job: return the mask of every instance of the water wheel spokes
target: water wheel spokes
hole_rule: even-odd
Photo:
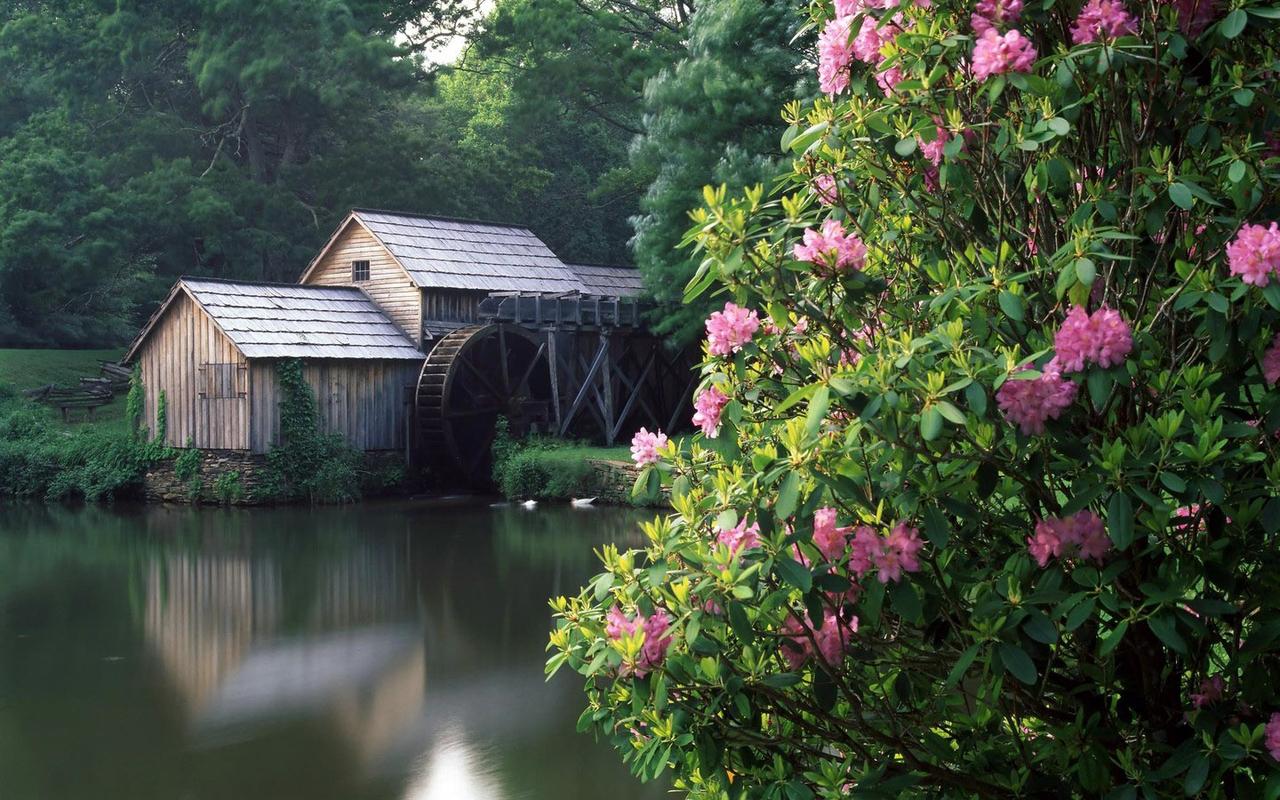
[[[471,485],[488,484],[493,441],[499,416],[507,418],[511,435],[519,437],[538,430],[545,430],[550,421],[551,386],[546,344],[531,332],[513,325],[494,324],[462,328],[445,336],[430,353],[420,376],[417,397],[419,452],[443,475]]]

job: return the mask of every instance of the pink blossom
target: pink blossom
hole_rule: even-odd
[[[824,173],[816,176],[813,182],[813,189],[820,202],[828,206],[836,204],[839,200],[839,191],[836,179],[833,175]]]
[[[850,42],[852,16],[839,16],[826,24],[818,38],[819,63],[818,68],[820,90],[832,97],[846,90],[849,86],[850,78],[849,70],[855,55],[855,48]]]
[[[852,52],[854,57],[863,62],[875,65],[884,59],[880,51],[883,45],[891,41],[900,30],[894,23],[888,23],[882,27],[876,18],[868,16],[862,19],[862,23],[857,35],[852,44]]]
[[[699,394],[694,401],[695,413],[692,419],[693,424],[699,426],[706,437],[714,438],[719,434],[721,414],[724,407],[729,401],[729,397],[722,392],[718,387],[713,385]]]
[[[834,563],[844,552],[846,547],[848,534],[852,529],[847,527],[843,528],[837,527],[836,522],[837,514],[836,509],[829,507],[823,507],[816,511],[814,517],[813,543],[828,562]]]
[[[981,81],[993,75],[1011,72],[1029,72],[1037,57],[1036,50],[1029,40],[1016,29],[1009,31],[1002,36],[993,29],[988,29],[980,35],[974,49],[972,62],[974,78]]]
[[[1087,44],[1102,39],[1112,39],[1137,32],[1137,25],[1134,18],[1125,7],[1122,0],[1089,0],[1079,14],[1072,29],[1072,40],[1075,45]]]
[[[881,583],[900,582],[903,572],[913,573],[919,570],[918,552],[925,546],[917,529],[900,522],[894,528],[884,542],[881,550],[875,557],[877,569],[877,578]]]
[[[1069,517],[1044,519],[1038,522],[1033,537],[1027,538],[1028,550],[1041,568],[1047,566],[1050,559],[1074,556],[1084,559],[1100,562],[1111,549],[1111,543],[1101,519],[1090,510],[1082,510]]]
[[[805,230],[803,244],[796,244],[793,249],[793,256],[798,260],[834,268],[838,270],[861,270],[865,264],[867,249],[862,241],[854,234],[846,234],[844,227],[838,220],[828,219],[823,224],[820,232],[810,228]]]
[[[725,356],[739,351],[743,345],[749,342],[759,327],[760,323],[757,312],[740,307],[731,302],[726,302],[723,311],[713,312],[705,322],[710,354],[714,356]]]
[[[823,661],[830,666],[838,666],[843,660],[844,653],[852,634],[858,630],[858,619],[855,615],[844,619],[829,609],[824,615],[821,625],[812,628],[807,613],[804,620],[795,615],[789,616],[782,629],[783,636],[780,651],[791,670],[799,669],[815,651],[820,655]]]
[[[657,463],[660,459],[658,451],[665,447],[669,441],[667,435],[659,431],[652,433],[642,426],[633,437],[631,444],[631,452],[633,460],[638,466],[644,466],[650,464]]]
[[[1055,337],[1054,345],[1058,364],[1062,371],[1073,372],[1083,370],[1086,364],[1095,363],[1105,368],[1121,364],[1132,349],[1132,333],[1130,327],[1116,311],[1104,306],[1091,315],[1080,305],[1073,307]]]
[[[889,69],[882,71],[876,73],[875,77],[877,84],[886,96],[890,95],[895,91],[896,87],[905,77],[899,66],[894,66]]]
[[[921,137],[917,136],[917,140],[921,154],[934,166],[941,164],[944,156],[944,148],[949,142],[951,138],[945,128],[940,125],[935,125],[936,133],[933,142],[925,142]]]
[[[867,7],[863,0],[835,0],[834,5],[836,17],[840,17],[851,16],[862,12]]]
[[[1245,283],[1262,287],[1267,286],[1273,274],[1280,274],[1280,226],[1275,222],[1271,222],[1268,228],[1258,225],[1244,225],[1226,249],[1231,274],[1240,276]]]
[[[749,527],[744,518],[733,529],[720,529],[716,539],[716,544],[726,546],[732,555],[738,556],[745,550],[756,548],[760,545],[759,528],[758,523],[752,523]]]
[[[1193,707],[1198,710],[1216,702],[1222,698],[1225,686],[1221,675],[1202,680],[1198,691],[1190,694]]]
[[[1062,378],[1055,363],[1051,362],[1042,371],[1041,377],[1031,380],[1006,380],[996,394],[997,403],[1001,410],[1010,421],[1016,424],[1024,435],[1043,434],[1047,420],[1056,419],[1074,402],[1079,387],[1076,383]]]
[[[671,621],[664,610],[658,609],[649,617],[639,614],[634,618],[627,618],[616,604],[606,615],[606,634],[610,639],[617,640],[630,637],[638,632],[643,631],[641,650],[633,666],[624,664],[619,673],[623,675],[633,674],[637,677],[643,677],[654,667],[661,663],[672,641],[672,636],[667,633]]]
[[[871,570],[876,556],[882,549],[882,539],[870,526],[862,525],[854,529],[851,541],[851,553],[849,563],[849,570],[856,578],[862,578]]]
[[[1269,721],[1265,729],[1266,739],[1266,745],[1271,756],[1275,760],[1280,761],[1280,712],[1274,712],[1271,716]]]
[[[974,32],[980,35],[993,28],[1018,21],[1023,8],[1023,0],[979,0],[975,7],[975,12],[971,16],[970,21]]]
[[[1262,362],[1262,370],[1264,378],[1269,385],[1273,385],[1280,381],[1280,333],[1277,333],[1270,346],[1264,354]]]

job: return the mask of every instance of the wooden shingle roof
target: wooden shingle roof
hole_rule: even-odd
[[[311,286],[239,282],[183,277],[131,347],[125,361],[130,360],[176,295],[183,291],[200,306],[246,358],[360,359],[365,360],[420,360],[424,357],[411,340],[359,289],[352,287]]]
[[[638,270],[630,267],[570,263],[565,265],[575,273],[582,285],[585,294],[615,297],[636,297],[643,293],[643,279]]]
[[[423,288],[462,289],[490,291],[554,292],[584,291],[579,278],[528,228],[516,225],[445,218],[356,208],[351,215],[373,234],[404,268],[416,285]]]

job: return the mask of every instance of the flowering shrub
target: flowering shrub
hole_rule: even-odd
[[[607,734],[643,778],[671,769],[692,798],[931,797],[1280,798],[1280,390],[1280,259],[1276,95],[1280,9],[1256,2],[1096,0],[1025,4],[1020,0],[842,0],[812,5],[822,97],[786,106],[782,147],[794,155],[794,171],[770,197],[761,187],[734,198],[710,188],[688,240],[703,258],[686,296],[720,287],[740,320],[758,313],[758,330],[712,321],[693,418],[703,434],[662,448],[646,469],[671,487],[673,513],[648,525],[645,551],[603,550],[604,571],[578,597],[558,599],[549,670],[566,665],[587,677],[583,726]],[[647,636],[610,634],[618,613],[633,621],[661,614],[660,653],[645,651]]]

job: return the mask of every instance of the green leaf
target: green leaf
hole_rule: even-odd
[[[1126,619],[1121,621],[1116,627],[1107,633],[1106,637],[1103,641],[1099,650],[1100,655],[1105,657],[1115,649],[1123,638],[1129,625],[1129,620]]]
[[[829,125],[825,120],[810,127],[803,132],[795,136],[790,142],[790,148],[792,152],[799,153],[805,151],[808,147],[822,138],[826,132]]]
[[[816,436],[822,423],[825,419],[829,407],[830,395],[830,388],[822,384],[815,392],[809,403],[805,429],[807,437]]]
[[[781,553],[776,557],[774,565],[777,573],[786,583],[806,593],[812,588],[812,574],[808,569],[785,553]]]
[[[1262,510],[1260,520],[1265,532],[1269,534],[1274,534],[1280,527],[1280,497],[1272,497],[1264,506]]]
[[[1179,207],[1185,210],[1191,210],[1194,201],[1191,191],[1185,184],[1179,183],[1172,183],[1167,190],[1171,201]]]
[[[1165,645],[1176,652],[1184,655],[1187,651],[1187,646],[1185,641],[1178,632],[1176,628],[1176,619],[1172,614],[1161,613],[1147,619],[1147,625]]]
[[[943,423],[942,415],[936,406],[932,406],[922,413],[920,421],[920,431],[922,436],[925,441],[932,441],[937,438],[942,429]]]
[[[1086,377],[1086,383],[1091,403],[1096,411],[1101,411],[1104,407],[1109,396],[1113,381],[1107,371],[1100,369],[1094,369],[1089,371]]]
[[[1066,120],[1060,117],[1055,117],[1047,121],[1047,127],[1059,136],[1066,136],[1070,130],[1070,123]]]
[[[1003,289],[998,296],[998,302],[1001,309],[1009,318],[1021,322],[1025,316],[1025,306],[1021,297]]]
[[[1248,17],[1247,13],[1242,9],[1235,9],[1224,18],[1219,25],[1219,30],[1225,39],[1234,39],[1245,29]]]
[[[1235,160],[1228,169],[1228,178],[1233,183],[1238,183],[1243,180],[1246,174],[1246,166],[1243,161]]]
[[[1037,677],[1036,668],[1030,657],[1019,646],[1008,643],[1002,643],[999,647],[998,651],[1001,662],[1007,671],[1024,684],[1034,685]]]
[[[939,400],[935,406],[941,415],[947,420],[962,427],[966,425],[967,421],[963,412],[949,401]]]
[[[1096,265],[1093,260],[1085,257],[1076,259],[1075,264],[1076,275],[1079,282],[1087,286],[1091,286],[1096,278]]]
[[[774,413],[779,414],[800,402],[810,397],[820,388],[821,384],[814,383],[797,389],[787,396],[779,405],[774,408]]]
[[[979,650],[979,644],[973,644],[963,652],[953,667],[949,674],[945,684],[947,688],[953,687],[959,683],[965,673],[972,664]]]
[[[988,406],[986,388],[977,382],[974,382],[965,387],[964,393],[966,401],[971,411],[979,417],[984,416]]]
[[[1108,506],[1107,528],[1113,543],[1118,550],[1126,550],[1132,543],[1134,539],[1134,515],[1131,501],[1123,491],[1117,491],[1110,499]]]
[[[1210,761],[1201,754],[1192,764],[1184,777],[1183,788],[1186,796],[1193,796],[1199,793],[1206,781],[1209,773]]]
[[[799,494],[799,473],[794,470],[789,470],[780,487],[775,505],[775,512],[780,519],[786,519],[794,513],[797,505]]]
[[[754,632],[743,605],[736,601],[728,601],[728,615],[731,626],[738,638],[746,645],[751,644],[754,638]]]
[[[1034,640],[1046,644],[1052,644],[1056,642],[1059,634],[1053,624],[1044,613],[1037,610],[1032,610],[1023,626],[1028,636]]]
[[[1067,615],[1063,626],[1066,631],[1073,631],[1085,622],[1094,612],[1096,605],[1096,601],[1092,598],[1087,598],[1074,607]]]
[[[739,519],[736,509],[726,509],[717,516],[716,523],[716,528],[720,530],[731,530],[737,526]]]
[[[894,584],[891,594],[891,599],[895,612],[907,621],[914,622],[918,620],[922,611],[921,601],[912,582],[904,580]]]
[[[761,683],[772,688],[784,689],[796,685],[801,682],[802,678],[799,674],[787,672],[789,673],[770,674],[761,679]]]
[[[895,152],[900,156],[905,157],[910,156],[917,148],[917,142],[915,136],[909,136],[898,141],[894,147]]]
[[[949,526],[945,516],[939,509],[933,506],[928,506],[923,513],[924,526],[926,535],[932,544],[939,549],[945,548],[949,540]]]

